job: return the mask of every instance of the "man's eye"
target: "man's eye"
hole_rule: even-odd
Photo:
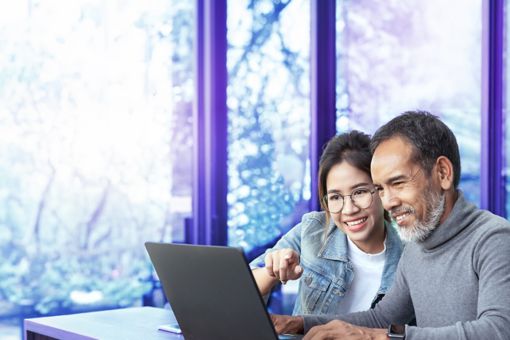
[[[393,185],[393,187],[399,188],[404,186],[405,184],[405,182],[401,181],[397,182],[395,182],[391,185]]]

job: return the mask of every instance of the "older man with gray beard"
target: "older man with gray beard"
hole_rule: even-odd
[[[271,316],[279,333],[294,333],[307,332],[305,339],[499,339],[510,339],[510,223],[467,202],[458,187],[460,176],[460,159],[458,146],[452,131],[436,117],[426,112],[405,112],[378,129],[372,140],[373,159],[371,165],[372,179],[385,207],[397,224],[401,238],[409,242],[404,251],[398,267],[394,284],[382,301],[373,310],[338,316]],[[417,326],[408,325],[415,317]]]

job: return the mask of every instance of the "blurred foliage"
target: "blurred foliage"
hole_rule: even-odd
[[[191,214],[191,182],[193,77],[192,73],[193,3],[188,1],[81,0],[68,2],[56,1],[34,1],[0,5],[0,42],[2,49],[0,60],[0,251],[0,316],[17,311],[45,314],[139,304],[143,295],[151,290],[152,266],[142,245],[145,240],[166,241],[183,241],[183,218]]]
[[[286,1],[248,0],[244,1],[228,1],[228,72],[229,76],[227,105],[229,111],[228,132],[229,148],[228,152],[229,172],[228,202],[229,206],[229,245],[242,247],[247,251],[270,242],[286,231],[300,218],[303,211],[308,209],[309,194],[308,141],[310,127],[309,110],[309,26],[301,24],[309,20],[309,2],[300,0]]]

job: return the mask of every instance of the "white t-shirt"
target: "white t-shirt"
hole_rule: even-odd
[[[339,308],[339,313],[348,313],[362,311],[369,309],[377,293],[381,283],[381,279],[384,267],[386,247],[380,253],[374,254],[368,254],[359,249],[348,237],[348,257],[350,258],[353,268],[354,276],[350,287],[346,292]]]

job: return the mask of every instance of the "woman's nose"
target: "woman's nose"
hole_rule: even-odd
[[[347,215],[357,212],[360,210],[354,203],[351,197],[352,196],[345,196],[344,199],[344,207],[343,205],[342,213],[346,214]]]

